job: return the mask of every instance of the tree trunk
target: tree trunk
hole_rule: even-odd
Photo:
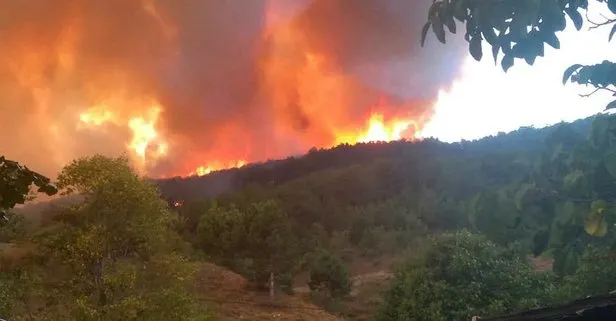
[[[270,298],[274,299],[274,273],[272,272],[270,272],[269,284],[269,288]]]

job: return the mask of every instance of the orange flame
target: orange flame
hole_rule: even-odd
[[[168,148],[168,144],[164,138],[160,133],[157,125],[162,107],[155,102],[144,113],[131,116],[123,116],[113,112],[115,105],[101,104],[95,106],[87,110],[79,115],[78,129],[98,129],[107,124],[111,124],[129,129],[131,134],[130,140],[125,146],[136,163],[138,169],[143,171],[147,170],[147,165],[167,155]]]
[[[212,172],[227,169],[236,168],[240,168],[246,165],[246,161],[242,160],[237,161],[225,163],[221,162],[214,162],[207,165],[203,165],[198,167],[195,171],[188,174],[188,176],[192,176],[196,175],[199,176],[203,176],[211,173]]]
[[[415,130],[417,126],[413,120],[409,119],[394,119],[386,122],[382,113],[373,113],[369,119],[366,128],[358,133],[354,134],[342,134],[337,139],[338,144],[350,144],[374,142],[387,142],[405,139],[414,139],[416,134]],[[410,130],[412,130],[411,134],[406,133]]]
[[[203,176],[215,171],[242,167],[251,162],[280,157],[313,147],[333,147],[337,145],[406,139],[414,139],[424,122],[418,115],[400,115],[401,103],[390,106],[379,104],[369,113],[365,111],[382,92],[364,87],[340,65],[330,52],[309,42],[305,30],[283,18],[298,8],[276,7],[288,5],[291,1],[271,0],[272,4],[266,13],[268,27],[263,35],[267,54],[257,54],[260,74],[257,100],[251,111],[261,107],[268,122],[254,131],[250,126],[255,123],[227,117],[198,134],[199,126],[186,133],[173,132],[182,130],[177,117],[171,117],[171,113],[193,116],[174,105],[175,100],[167,98],[164,92],[158,92],[158,83],[149,84],[142,76],[143,71],[131,71],[129,66],[114,60],[93,69],[83,68],[87,63],[98,64],[105,61],[92,50],[85,52],[95,58],[83,59],[81,48],[87,46],[88,33],[81,26],[90,20],[80,17],[78,5],[73,19],[66,22],[56,40],[49,40],[48,46],[33,47],[40,42],[30,40],[28,28],[24,29],[24,37],[15,37],[15,45],[5,46],[10,54],[4,59],[19,86],[31,94],[34,106],[29,128],[40,130],[49,146],[53,164],[66,164],[72,158],[113,146],[113,154],[125,148],[136,168],[147,174],[162,174],[158,166],[185,150],[190,151],[180,164],[173,164],[166,177],[174,174]],[[152,50],[156,50],[149,59],[172,64],[183,47],[178,45],[182,39],[177,18],[152,0],[140,0],[143,11],[156,23],[154,33],[163,35],[162,40],[146,45],[134,47],[140,57]],[[90,143],[93,132],[105,134],[102,146]],[[208,143],[187,138],[188,134],[208,136]],[[101,28],[101,39],[112,39],[113,29],[108,36]],[[120,56],[132,54],[119,49],[110,53]],[[186,105],[200,105],[187,98]],[[74,144],[75,138],[84,138]]]

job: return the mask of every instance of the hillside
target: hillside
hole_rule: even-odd
[[[205,263],[199,273],[197,286],[202,293],[202,300],[209,308],[214,319],[218,321],[255,320],[310,321],[340,321],[340,319],[324,311],[320,308],[295,297],[280,294],[272,301],[266,293],[250,291],[246,281],[242,276],[220,267]]]
[[[241,189],[252,184],[272,186],[282,184],[318,171],[344,168],[349,166],[366,164],[379,159],[429,159],[433,157],[452,155],[463,157],[477,156],[489,154],[527,152],[542,149],[545,138],[563,125],[580,135],[589,133],[592,117],[569,124],[559,124],[539,129],[527,127],[508,133],[503,133],[473,141],[464,141],[456,143],[444,143],[430,139],[418,142],[401,141],[386,143],[362,143],[355,145],[342,145],[329,149],[314,149],[302,156],[289,158],[282,160],[272,160],[261,163],[250,164],[242,168],[218,171],[201,177],[195,176],[183,178],[179,177],[155,180],[164,195],[172,199],[196,199],[206,197],[215,197],[223,193]]]

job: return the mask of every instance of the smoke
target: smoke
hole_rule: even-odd
[[[305,151],[314,146],[330,146],[363,125],[375,108],[387,117],[412,117],[421,125],[430,118],[432,101],[440,88],[450,85],[465,54],[459,40],[444,48],[429,39],[427,48],[419,48],[419,35],[431,1],[385,0],[122,0],[26,0],[6,2],[0,12],[0,112],[0,153],[53,176],[60,167],[76,157],[94,153],[117,154],[124,152],[131,139],[151,156],[160,152],[146,167],[151,175],[187,173],[202,164],[240,160],[259,161]],[[156,136],[150,135],[145,143],[136,139],[129,120],[137,118],[155,124]],[[158,108],[161,112],[157,117],[152,111]]]

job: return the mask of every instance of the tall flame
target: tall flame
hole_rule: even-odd
[[[148,165],[166,156],[168,151],[168,144],[166,140],[160,133],[158,126],[158,122],[162,108],[158,103],[152,103],[150,107],[145,109],[144,113],[130,116],[124,117],[113,112],[115,106],[111,106],[107,104],[100,104],[92,107],[79,115],[79,121],[77,128],[83,130],[93,130],[100,129],[104,126],[109,124],[130,129],[131,138],[126,144],[126,148],[138,169],[146,173]]]
[[[412,120],[402,119],[404,120],[395,120],[389,124],[384,123],[383,115],[379,113],[374,113],[370,118],[368,131],[356,141],[362,143],[379,141],[386,142],[400,140],[403,138],[403,133],[413,124],[414,124]]]

